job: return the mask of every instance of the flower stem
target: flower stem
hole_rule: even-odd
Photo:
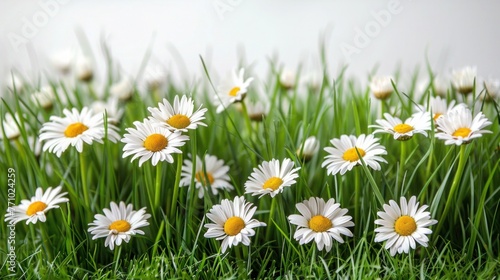
[[[85,206],[88,208],[86,209],[90,209],[90,200],[88,192],[87,178],[86,169],[86,163],[84,154],[83,153],[79,153],[80,163],[80,168],[82,187],[83,193],[85,204]]]
[[[357,168],[355,168],[354,177],[355,175],[355,199],[354,203],[355,207],[355,223],[356,225],[360,225],[359,215],[360,211],[360,196],[361,192],[360,181],[360,176],[359,172]]]
[[[404,141],[399,141],[401,142],[400,157],[399,166],[398,183],[396,187],[396,190],[399,191],[397,190],[401,191],[399,193],[397,192],[396,195],[396,196],[400,196],[402,195],[401,190],[404,189],[404,180],[403,182],[405,172],[404,171],[404,163],[406,159],[406,142]],[[401,188],[398,187],[401,186]]]
[[[276,199],[277,201],[278,197],[273,197],[275,198],[271,198],[271,205],[270,209],[268,222],[267,225],[267,229],[266,240],[271,240],[271,235],[274,212],[276,207]]]
[[[161,174],[162,172],[161,163],[158,163],[156,167],[156,172],[155,189],[154,206],[154,210],[158,209],[160,203],[161,181]]]
[[[169,218],[173,221],[174,221],[176,213],[175,212],[177,206],[177,202],[179,191],[179,187],[181,175],[182,166],[183,154],[179,152],[177,160],[177,167],[175,180],[173,193]]]
[[[249,115],[248,116],[248,112],[247,107],[245,102],[241,102],[241,105],[243,113],[245,116],[245,122],[247,129],[250,140],[252,136],[252,128]]]
[[[440,218],[441,222],[439,223],[435,232],[436,236],[438,234],[444,222],[452,204],[456,204],[456,202],[454,198],[454,195],[459,184],[461,180],[464,168],[467,161],[466,150],[466,146],[461,144],[460,151],[458,167],[453,180],[445,207],[443,212]]]

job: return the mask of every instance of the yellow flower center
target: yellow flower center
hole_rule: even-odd
[[[452,135],[452,136],[457,137],[461,137],[463,138],[468,137],[471,132],[472,131],[468,128],[460,128],[456,130]]]
[[[434,114],[433,118],[435,122],[442,114],[441,113],[437,113],[435,114]]]
[[[64,132],[64,135],[69,138],[73,138],[81,134],[85,131],[88,130],[88,127],[82,123],[81,122],[77,122],[69,125],[68,126]]]
[[[358,160],[359,160],[358,153],[356,153],[359,152],[359,156],[360,154],[362,158],[367,153],[362,149],[360,148],[354,147],[346,150],[343,155],[342,158],[347,161],[354,162]],[[357,148],[357,152],[356,152],[356,148]]]
[[[116,220],[109,225],[109,230],[114,230],[120,233],[129,231],[131,227],[130,223],[124,220]]]
[[[234,236],[241,232],[241,230],[245,227],[245,223],[243,219],[237,216],[234,216],[226,220],[226,222],[224,224],[224,231],[227,235],[232,236]]]
[[[405,133],[409,132],[413,130],[413,127],[407,124],[399,124],[395,126],[393,128],[395,132],[402,133],[402,134]]]
[[[151,134],[145,139],[144,143],[144,147],[148,150],[152,152],[156,152],[160,151],[165,148],[168,144],[168,140],[167,139],[164,135],[160,134]]]
[[[240,87],[234,87],[229,91],[229,95],[232,96],[236,96],[239,91],[240,91]]]
[[[324,232],[331,228],[332,228],[332,224],[331,220],[321,215],[316,215],[309,220],[308,224],[310,229],[311,229],[316,232]]]
[[[274,191],[278,189],[281,185],[282,183],[283,185],[283,180],[280,178],[276,177],[272,177],[265,182],[263,186],[263,189],[271,189]]]
[[[415,220],[411,217],[406,215],[398,218],[395,223],[394,227],[396,232],[397,233],[402,236],[406,236],[410,235],[414,232],[416,231],[417,227]]]
[[[26,215],[31,216],[37,213],[38,212],[45,210],[47,208],[47,204],[43,203],[45,202],[38,201],[34,201],[36,202],[32,202],[28,207],[26,211]]]
[[[211,186],[214,182],[214,179],[211,173],[207,172],[205,176],[205,173],[202,171],[200,171],[195,174],[195,176],[196,180],[202,184],[206,186],[207,185],[207,181]]]
[[[181,114],[176,114],[169,118],[166,122],[171,126],[178,129],[183,129],[190,125],[191,123],[190,119],[186,116]]]

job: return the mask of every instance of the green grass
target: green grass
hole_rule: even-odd
[[[0,153],[1,211],[7,210],[7,169],[15,168],[16,205],[34,195],[36,187],[62,186],[70,201],[59,209],[49,210],[46,222],[27,225],[22,221],[15,226],[16,273],[10,274],[6,260],[8,223],[1,219],[0,275],[26,279],[264,279],[336,279],[340,278],[367,279],[491,279],[500,275],[500,226],[498,222],[500,211],[500,127],[498,103],[482,103],[482,110],[493,124],[487,128],[493,132],[461,147],[447,146],[431,132],[429,136],[417,135],[405,142],[394,141],[388,134],[377,134],[388,154],[380,172],[359,166],[344,175],[328,176],[321,166],[329,140],[344,135],[370,134],[381,102],[371,99],[369,89],[360,87],[360,82],[345,79],[343,70],[333,75],[325,70],[321,87],[316,89],[297,87],[287,90],[279,85],[279,66],[271,62],[269,76],[255,80],[246,99],[257,99],[257,84],[263,85],[271,109],[262,122],[249,122],[246,116],[233,105],[221,114],[216,114],[212,101],[215,94],[210,72],[199,81],[181,86],[170,83],[157,93],[136,89],[131,100],[121,104],[125,113],[119,125],[121,135],[136,121],[148,116],[147,108],[156,106],[159,100],[185,94],[192,96],[197,108],[201,103],[207,110],[205,123],[209,125],[188,133],[190,138],[173,164],[161,163],[155,168],[148,161],[141,167],[122,156],[123,143],[86,144],[81,154],[71,147],[59,158],[50,153],[34,154],[32,136],[37,136],[42,125],[52,115],[61,116],[64,108],[82,108],[95,100],[92,87],[79,83],[73,88],[56,79],[50,80],[53,89],[70,97],[70,104],[63,104],[58,98],[50,110],[36,109],[29,96],[38,86],[32,85],[8,95],[2,100],[1,115],[17,112],[25,116],[19,124],[21,135],[16,140],[4,141]],[[429,205],[432,218],[438,220],[427,248],[419,246],[408,254],[391,256],[382,244],[374,242],[374,221],[384,202],[416,195],[421,204]],[[345,244],[335,244],[330,252],[318,251],[314,243],[301,246],[293,237],[296,227],[288,223],[287,216],[298,213],[294,205],[312,196],[333,198],[355,218],[354,237],[347,237]],[[220,254],[220,241],[204,238],[207,211],[224,199],[242,195],[258,207],[255,218],[268,223],[266,227],[257,228],[250,247],[240,245]],[[131,242],[110,250],[104,246],[104,239],[92,240],[87,226],[111,201],[132,203],[136,210],[143,207],[152,215],[143,235],[132,236]],[[178,164],[190,154],[202,156],[208,153],[216,156],[230,166],[229,174],[235,190],[214,196],[209,192],[200,200],[193,188],[175,188],[178,177]],[[244,185],[253,169],[265,160],[291,158],[300,169],[297,183],[272,199],[267,195],[260,199],[244,194]],[[410,116],[414,103],[424,104],[433,90],[418,98],[414,91],[406,92],[399,89],[382,106],[403,120]],[[304,162],[294,154],[309,135],[317,136],[322,148],[309,162]],[[415,84],[418,74],[396,73],[398,77],[409,76]],[[273,220],[268,217],[274,198],[275,206]],[[450,88],[448,99],[461,98]],[[109,80],[117,80],[116,73],[108,73]],[[103,95],[109,96],[109,84]],[[475,97],[481,92],[478,86]]]

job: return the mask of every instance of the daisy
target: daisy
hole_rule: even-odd
[[[429,101],[428,112],[431,112],[434,120],[435,121],[439,118],[451,111],[461,106],[467,106],[463,103],[458,104],[457,105],[455,100],[451,100],[449,104],[447,103],[446,99],[440,98],[442,97],[436,96],[438,97],[431,97]],[[418,110],[425,110],[424,106],[418,105]]]
[[[296,79],[296,75],[294,71],[289,69],[286,69],[282,71],[279,77],[279,81],[281,85],[282,86],[286,89],[290,89],[294,87],[295,87]]]
[[[134,90],[133,82],[131,78],[129,77],[123,77],[121,80],[111,86],[109,90],[111,96],[117,98],[122,101],[126,101],[130,99],[132,97]]]
[[[144,227],[150,225],[146,220],[152,216],[146,213],[145,207],[137,211],[133,210],[133,205],[131,204],[126,205],[122,200],[118,205],[114,202],[110,202],[110,209],[104,208],[103,211],[105,215],[100,214],[96,214],[94,222],[90,223],[88,231],[93,235],[92,240],[99,238],[106,237],[105,243],[105,247],[109,247],[113,251],[115,244],[120,247],[122,241],[129,242],[132,235],[139,234],[144,235],[144,232],[138,228]]]
[[[429,207],[425,204],[419,208],[415,196],[412,196],[408,203],[405,197],[400,197],[400,206],[394,200],[390,200],[388,204],[383,205],[384,210],[376,213],[381,219],[375,220],[375,224],[381,226],[375,229],[376,234],[375,238],[375,242],[380,242],[387,241],[384,249],[390,249],[391,257],[398,253],[409,253],[410,247],[415,250],[416,246],[415,241],[426,247],[429,240],[427,236],[433,232],[426,227],[436,224],[436,220],[431,219],[429,211],[424,211]]]
[[[79,112],[75,107],[71,110],[63,109],[64,118],[56,116],[50,116],[50,122],[44,123],[40,131],[41,133],[39,137],[40,141],[46,141],[43,147],[43,151],[48,151],[54,153],[59,157],[70,145],[75,147],[80,154],[83,149],[83,143],[92,144],[93,140],[101,144],[106,133],[104,123],[103,114],[94,114],[92,110],[85,107]],[[117,132],[118,128],[109,122],[107,125],[107,135],[109,140],[115,143],[120,138]]]
[[[472,67],[468,66],[460,69],[456,69],[452,71],[452,84],[456,91],[460,93],[465,95],[471,93],[473,89],[475,80],[477,75],[477,71],[476,67]]]
[[[365,164],[375,170],[381,170],[380,162],[388,163],[379,155],[386,155],[387,152],[383,146],[378,143],[379,140],[372,135],[365,135],[363,134],[358,137],[351,135],[350,136],[342,135],[339,140],[337,137],[329,141],[334,146],[324,148],[325,151],[329,153],[322,164],[322,168],[326,166],[328,175],[334,175],[338,173],[342,175],[351,170],[354,166],[361,165],[361,161],[358,154],[362,157]]]
[[[153,66],[148,68],[146,71],[144,80],[146,85],[147,89],[151,91],[155,91],[159,89],[165,83],[167,78],[167,74],[164,68],[160,66]]]
[[[99,100],[93,102],[91,106],[92,110],[98,114],[102,114],[106,113],[108,118],[108,122],[114,124],[118,124],[123,115],[124,111],[124,108],[120,106],[118,98],[113,97],[109,97],[107,101],[103,101]]]
[[[54,100],[55,100],[55,95],[52,88],[53,87],[47,86],[40,88],[40,91],[33,93],[31,96],[32,101],[38,106],[46,110],[48,110],[52,108]]]
[[[253,80],[253,76],[245,80],[244,75],[245,69],[241,68],[238,74],[233,73],[232,77],[232,81],[226,83],[220,86],[214,100],[217,107],[216,112],[220,113],[226,109],[229,105],[233,103],[242,101],[246,95],[249,85]]]
[[[486,100],[484,101],[490,102],[496,100],[500,95],[500,80],[498,79],[489,79],[484,82],[485,93],[484,93],[480,95],[481,99]]]
[[[75,55],[74,51],[70,49],[66,49],[53,54],[50,59],[52,66],[62,74],[64,75],[68,74],[71,70]]]
[[[123,158],[133,155],[131,161],[133,161],[137,158],[139,158],[139,168],[146,161],[150,159],[152,160],[152,165],[156,166],[159,161],[166,161],[173,164],[173,158],[171,154],[176,153],[181,153],[183,152],[176,147],[182,147],[189,138],[188,136],[181,135],[181,131],[172,132],[164,127],[156,126],[150,121],[145,118],[143,122],[135,121],[134,124],[136,128],[127,128],[126,130],[130,134],[125,134],[123,139],[120,141],[126,144],[123,149]]]
[[[393,91],[392,80],[394,79],[390,76],[374,76],[371,80],[370,84],[370,88],[375,98],[382,100],[389,98]]]
[[[77,58],[75,68],[76,75],[77,79],[83,82],[90,82],[93,78],[94,75],[92,65],[90,58],[89,58],[85,56],[81,56]]]
[[[6,113],[4,118],[2,122],[2,127],[0,131],[0,140],[6,139],[10,140],[14,140],[18,138],[21,134],[21,132],[19,128],[18,123],[20,123],[19,115],[16,112],[14,118],[10,113]],[[4,132],[5,134],[5,139],[4,136]]]
[[[273,197],[277,194],[283,192],[284,188],[296,183],[295,179],[299,177],[297,173],[300,167],[293,169],[294,165],[293,161],[291,159],[285,158],[281,164],[278,159],[273,159],[269,162],[265,161],[258,168],[254,168],[253,172],[245,184],[245,193],[251,193],[253,197],[260,194],[259,198],[267,194]]]
[[[228,247],[230,248],[237,245],[241,242],[246,246],[250,245],[250,237],[255,235],[254,228],[267,225],[252,218],[257,208],[251,202],[246,202],[243,196],[240,197],[235,197],[233,202],[227,199],[223,199],[220,204],[214,205],[207,215],[207,216],[213,223],[206,224],[205,227],[209,229],[204,235],[205,238],[216,238],[216,240],[222,240],[222,253],[224,253]]]
[[[258,122],[262,121],[264,117],[268,114],[269,110],[269,103],[259,100],[258,100],[254,102],[245,102],[247,107],[247,110],[249,118],[253,121]]]
[[[20,76],[15,73],[9,73],[5,81],[7,88],[14,92],[14,90],[18,93],[22,91],[24,87],[25,86],[23,81],[20,77]]]
[[[373,133],[381,133],[379,132],[392,134],[395,140],[404,141],[408,140],[413,137],[413,135],[418,133],[422,134],[427,137],[427,131],[431,129],[431,120],[429,112],[419,112],[414,114],[403,123],[400,118],[394,117],[387,113],[384,114],[385,119],[376,120],[377,125],[370,125],[369,127],[377,128]]]
[[[38,220],[42,222],[46,221],[45,213],[51,209],[58,208],[60,203],[68,202],[69,198],[63,197],[68,193],[59,193],[63,187],[59,186],[53,189],[51,187],[47,188],[44,193],[41,187],[36,188],[35,196],[28,200],[26,199],[22,200],[20,205],[12,207],[8,209],[9,213],[5,215],[6,217],[5,222],[9,221],[14,224],[18,223],[20,221],[26,220],[26,224],[32,223],[36,224]]]
[[[320,252],[324,248],[328,253],[331,249],[333,244],[331,240],[332,238],[341,243],[345,243],[341,235],[352,237],[352,232],[346,228],[354,226],[351,216],[345,215],[349,210],[340,208],[340,204],[335,202],[333,198],[329,199],[326,203],[322,198],[312,197],[308,200],[305,200],[301,203],[295,204],[301,215],[290,215],[288,218],[291,223],[298,226],[297,230],[293,236],[301,245],[309,243],[313,240],[316,242],[317,247]]]
[[[206,124],[200,121],[205,119],[204,115],[207,110],[206,108],[201,109],[201,105],[197,111],[193,113],[194,107],[194,101],[184,95],[179,101],[179,96],[175,96],[173,106],[165,99],[163,99],[163,103],[158,103],[158,108],[153,108],[149,107],[148,109],[151,114],[150,120],[163,125],[170,130],[174,131],[178,130],[186,133],[188,129],[196,129],[198,125],[207,126]]]
[[[309,136],[304,142],[297,150],[296,152],[297,156],[298,156],[306,161],[308,161],[319,151],[320,145],[319,140],[314,136]]]
[[[200,157],[196,155],[196,163],[194,179],[198,193],[198,197],[201,198],[204,196],[204,189],[210,186],[213,194],[217,195],[219,189],[226,190],[232,190],[234,189],[230,182],[230,179],[228,173],[229,169],[228,165],[224,165],[224,161],[218,159],[214,156],[206,154],[203,162]],[[193,165],[191,160],[186,159],[182,167],[182,171],[180,183],[181,186],[190,186],[192,178]]]
[[[492,124],[481,111],[473,119],[472,112],[464,106],[449,112],[441,118],[439,118],[436,122],[440,132],[435,135],[437,139],[445,140],[445,145],[449,145],[453,144],[458,145],[466,144],[470,143],[473,139],[481,137],[483,133],[492,133],[491,131],[482,129]]]

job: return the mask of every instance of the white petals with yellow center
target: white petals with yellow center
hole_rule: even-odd
[[[366,165],[375,170],[381,170],[380,162],[388,163],[380,156],[388,154],[386,150],[383,146],[379,144],[379,140],[372,135],[365,135],[363,134],[358,137],[351,135],[342,135],[339,140],[337,137],[329,141],[334,146],[324,148],[324,150],[330,154],[325,157],[321,167],[326,167],[328,175],[334,175],[338,173],[342,175],[356,166],[361,164],[360,156],[361,156]]]
[[[146,161],[151,160],[152,165],[155,166],[161,161],[165,161],[171,163],[174,161],[172,155],[174,153],[183,153],[178,147],[184,146],[185,141],[189,140],[189,136],[181,135],[180,131],[172,132],[165,127],[155,125],[150,121],[145,118],[143,122],[136,121],[134,122],[135,128],[126,128],[128,134],[125,134],[123,139],[120,141],[126,144],[123,149],[123,158],[133,155],[131,162],[138,158],[139,158],[139,168]]]
[[[37,188],[33,197],[29,200],[26,199],[22,200],[20,205],[11,207],[8,210],[5,221],[9,221],[14,224],[18,223],[20,221],[26,220],[26,224],[33,223],[34,225],[38,221],[45,222],[46,218],[45,214],[49,209],[59,208],[58,204],[70,201],[64,196],[68,193],[61,193],[62,187],[59,186],[55,188],[50,187],[43,191],[41,187]]]
[[[257,208],[252,203],[246,202],[243,196],[239,197],[235,197],[233,202],[227,199],[223,199],[220,204],[213,206],[206,215],[213,223],[204,224],[208,230],[203,236],[207,238],[216,238],[216,240],[222,240],[222,253],[224,253],[227,249],[237,245],[242,242],[246,246],[250,246],[250,237],[254,236],[255,232],[254,228],[262,226],[266,226],[266,224],[255,219],[252,218]]]
[[[137,211],[133,210],[133,205],[131,204],[126,205],[122,200],[118,205],[114,202],[110,202],[110,209],[105,208],[103,209],[104,215],[100,214],[95,214],[93,223],[89,223],[89,227],[88,231],[93,235],[92,240],[105,237],[105,247],[109,247],[112,251],[115,246],[120,246],[124,240],[127,244],[130,240],[131,236],[138,234],[144,235],[143,231],[138,229],[149,225],[147,219],[151,217],[151,215],[146,213],[146,208],[144,207]]]
[[[233,103],[242,101],[245,97],[249,86],[253,80],[253,77],[247,78],[245,81],[244,75],[245,71],[242,67],[237,74],[235,71],[232,75],[232,79],[229,79],[222,84],[218,89],[216,96],[214,98],[214,105],[217,106],[216,112],[220,113],[226,109],[229,105]]]
[[[267,194],[273,197],[277,194],[283,192],[284,188],[289,187],[296,183],[296,179],[300,176],[297,173],[300,167],[294,168],[294,163],[291,159],[285,158],[281,164],[278,159],[273,159],[269,162],[265,161],[257,168],[254,168],[249,178],[245,184],[245,193],[250,193],[254,196],[259,196],[259,198]]]
[[[158,103],[158,107],[156,108],[149,107],[148,109],[152,116],[149,119],[153,122],[161,125],[173,131],[179,130],[180,131],[185,132],[189,129],[196,129],[198,125],[207,126],[206,124],[201,121],[205,119],[204,115],[207,110],[206,108],[201,108],[201,105],[193,114],[194,108],[194,101],[184,95],[179,100],[179,96],[174,97],[173,107],[166,98],[162,103]]]
[[[450,144],[460,145],[469,143],[474,139],[481,137],[485,133],[492,133],[492,131],[482,129],[492,124],[481,111],[473,119],[472,113],[468,108],[461,106],[449,112],[444,116],[436,121],[439,131],[435,136],[437,138],[445,141],[445,145],[452,145]]]
[[[328,253],[333,245],[332,238],[338,242],[344,243],[342,235],[353,237],[352,232],[346,227],[353,227],[352,217],[347,215],[348,210],[340,208],[340,204],[335,202],[333,198],[329,199],[326,203],[322,198],[312,197],[308,200],[305,200],[301,203],[295,205],[301,215],[293,214],[288,217],[290,223],[298,226],[296,231],[294,237],[301,245],[309,243],[314,240],[319,251],[325,249]]]
[[[230,178],[228,174],[229,170],[229,166],[224,165],[224,161],[218,159],[214,156],[206,154],[203,161],[199,156],[196,156],[196,162],[194,172],[194,181],[196,189],[198,189],[198,197],[201,198],[205,195],[205,189],[210,188],[213,194],[217,195],[220,190],[224,190],[229,191],[234,189],[230,182]],[[193,178],[193,161],[186,159],[182,168],[180,186],[189,186]]]
[[[50,121],[44,124],[40,131],[41,133],[39,137],[40,141],[45,141],[43,147],[43,151],[48,151],[54,153],[59,157],[70,145],[75,147],[80,154],[83,150],[83,143],[91,145],[94,141],[102,144],[106,133],[109,141],[116,142],[120,137],[117,132],[118,128],[111,123],[107,123],[107,128],[104,124],[104,114],[94,114],[92,110],[85,107],[79,112],[75,107],[71,110],[63,109],[64,118],[56,116],[51,116]]]
[[[427,236],[433,232],[428,227],[438,222],[430,218],[430,212],[424,211],[429,207],[425,204],[419,208],[415,196],[412,196],[408,202],[405,197],[401,197],[399,206],[394,200],[390,200],[388,204],[383,204],[384,211],[376,212],[380,219],[375,220],[375,224],[380,226],[375,229],[376,234],[374,242],[382,242],[386,241],[385,248],[389,250],[392,257],[397,253],[409,253],[410,248],[415,250],[416,246],[416,242],[426,247],[429,240]]]
[[[377,125],[371,125],[368,127],[378,128],[372,133],[387,133],[392,134],[395,140],[403,141],[408,140],[413,137],[413,135],[418,133],[423,135],[427,137],[427,131],[431,130],[431,120],[430,113],[426,112],[419,112],[414,114],[403,123],[401,119],[394,117],[387,113],[384,114],[385,119],[376,120]]]

